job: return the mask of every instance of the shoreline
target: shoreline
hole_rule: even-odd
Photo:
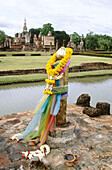
[[[44,82],[46,77],[47,76],[43,77],[42,79],[32,80],[24,80],[20,81],[22,80],[18,81],[15,81],[3,83],[0,83],[0,86],[13,84],[17,84],[30,83],[40,82]],[[77,78],[75,79],[82,78],[93,77],[97,77],[110,76],[111,78],[112,74],[112,73],[104,73],[100,74],[98,75],[99,74],[88,75],[90,74],[86,75],[69,75],[69,79],[74,79]],[[74,74],[73,72],[72,74]]]

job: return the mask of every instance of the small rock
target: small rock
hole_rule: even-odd
[[[90,96],[87,94],[83,94],[79,96],[77,100],[76,104],[84,107],[89,107],[90,105]]]
[[[45,167],[48,169],[50,168],[50,164],[49,160],[44,157],[43,156],[42,160],[41,160]]]
[[[24,170],[23,165],[22,165],[16,170]]]
[[[38,156],[36,156],[32,158],[31,157],[30,162],[32,164],[34,164],[40,161]]]
[[[9,158],[3,155],[0,155],[0,167],[6,167],[10,165],[10,161]]]
[[[91,107],[85,107],[83,111],[83,113],[91,117],[94,117],[102,115],[101,114],[101,110],[97,108]]]
[[[9,153],[9,157],[12,162],[17,161],[21,159],[21,155],[19,154],[19,149],[18,149],[19,147],[18,148],[16,144],[15,145],[13,144],[13,145],[7,148],[7,151]],[[19,146],[19,145],[18,146]]]
[[[101,111],[101,115],[110,115],[110,104],[105,102],[99,102],[96,104],[96,108],[100,109]]]
[[[13,120],[8,120],[8,123],[10,123],[14,125],[21,122],[20,121],[19,119],[11,119]]]

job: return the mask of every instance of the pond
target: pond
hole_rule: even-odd
[[[34,110],[39,100],[40,100],[43,95],[43,93],[45,82],[40,82],[42,83],[36,83],[20,84],[0,86],[0,115],[26,111],[30,110]],[[83,78],[73,79],[69,81],[69,91],[68,89],[69,94],[68,99],[68,104],[72,103],[76,103],[78,97],[82,94],[86,93],[90,95],[91,96],[91,100],[90,104],[95,107],[97,102],[107,102],[111,104],[111,115],[112,113],[112,77],[92,77],[90,78]]]

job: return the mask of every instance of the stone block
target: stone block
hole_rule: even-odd
[[[101,111],[101,115],[110,115],[110,104],[105,102],[99,102],[96,104],[96,108],[100,109]]]
[[[101,114],[101,110],[97,108],[91,107],[85,107],[83,111],[83,113],[91,117],[94,117],[102,115]]]
[[[90,105],[90,96],[87,94],[83,94],[79,96],[77,100],[76,104],[84,107],[89,107]]]

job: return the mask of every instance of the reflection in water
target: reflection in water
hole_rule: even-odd
[[[0,114],[6,114],[11,113],[20,112],[28,110],[34,110],[36,106],[38,101],[40,100],[43,95],[43,93],[45,82],[40,82],[42,83],[36,83],[22,84],[16,85],[0,86]],[[111,99],[112,93],[112,87],[111,89],[112,82],[112,78],[108,77],[95,77],[91,78],[84,78],[72,79],[72,82],[70,79],[69,86],[69,90],[68,103],[76,103],[77,98],[82,94],[84,93],[88,93],[91,97],[91,106],[95,106],[97,102],[107,102],[111,104],[112,106],[112,97]],[[112,107],[111,109],[111,114],[112,112]]]

